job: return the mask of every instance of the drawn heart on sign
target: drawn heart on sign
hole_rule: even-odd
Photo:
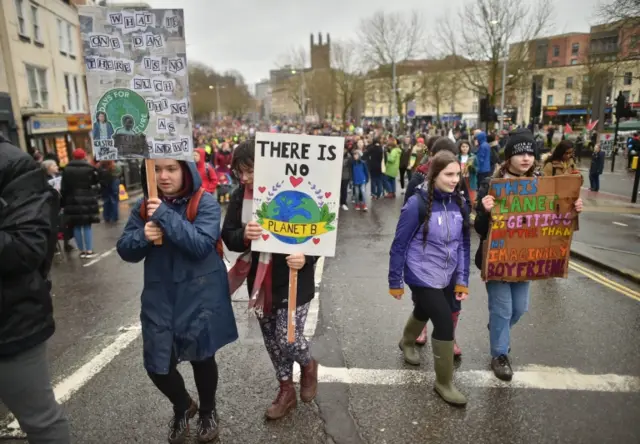
[[[317,245],[320,243],[320,238],[313,238],[313,242],[316,246]]]
[[[263,234],[262,237],[264,241],[268,240],[270,236],[269,234]]]
[[[611,136],[608,134],[605,136],[606,140],[609,140]]]
[[[325,198],[327,198],[327,199],[331,197],[332,193],[330,192],[326,192],[325,194]]]
[[[300,185],[303,181],[303,178],[297,178],[293,176],[290,176],[289,180],[290,180],[291,185],[295,188]]]
[[[264,193],[266,191],[266,187],[262,186],[258,188],[258,189],[260,193]]]

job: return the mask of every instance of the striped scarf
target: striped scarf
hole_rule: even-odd
[[[270,314],[272,309],[272,257],[271,253],[260,252],[259,256],[259,260],[256,274],[252,289],[250,289],[249,310],[255,312],[257,317],[261,318],[266,314]],[[252,264],[252,252],[249,244],[248,249],[240,255],[231,269],[228,274],[230,290],[232,294],[245,282],[250,272]],[[249,187],[245,187],[244,198],[242,208],[242,220],[243,226],[252,220],[253,212],[253,189]]]

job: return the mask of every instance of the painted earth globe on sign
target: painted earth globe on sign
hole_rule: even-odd
[[[289,190],[277,194],[267,207],[266,217],[278,221],[296,223],[319,223],[321,218],[320,210],[314,200],[307,194],[297,191]],[[296,238],[274,234],[276,238],[285,243],[292,244],[300,244],[308,241],[311,237]]]

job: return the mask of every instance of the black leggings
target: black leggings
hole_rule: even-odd
[[[203,361],[196,361],[190,362],[193,368],[194,378],[198,393],[200,405],[199,410],[201,415],[205,415],[209,414],[215,410],[215,400],[218,382],[218,370],[215,355]],[[156,386],[172,403],[176,414],[182,414],[189,409],[191,400],[190,396],[186,389],[184,381],[177,369],[177,363],[174,355],[172,357],[168,374],[158,374],[147,372],[150,378]]]
[[[454,332],[451,308],[444,289],[438,289],[423,287],[411,286],[412,296],[414,304],[413,316],[420,321],[425,322],[431,320],[434,327],[431,338],[442,341],[453,341],[454,337]]]

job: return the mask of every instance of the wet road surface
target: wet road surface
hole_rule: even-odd
[[[275,395],[277,385],[257,324],[246,312],[246,290],[234,295],[234,306],[241,339],[217,354],[221,377],[218,395],[222,443],[486,443],[639,443],[640,437],[640,346],[637,339],[640,328],[639,286],[597,270],[607,281],[595,279],[590,265],[574,263],[567,279],[533,283],[531,309],[514,330],[512,358],[516,376],[511,384],[498,382],[489,371],[486,294],[477,269],[472,270],[470,298],[464,304],[457,337],[464,354],[456,375],[460,389],[470,398],[466,409],[456,409],[443,403],[432,391],[432,359],[429,345],[423,349],[420,368],[405,366],[396,344],[412,305],[408,296],[399,302],[387,295],[388,252],[400,207],[397,201],[374,202],[369,213],[343,212],[341,216],[337,256],[326,261],[319,291],[320,310],[312,348],[321,365],[319,394],[314,404],[299,404],[296,412],[280,422],[268,423],[262,414]],[[150,383],[142,366],[142,348],[138,324],[142,266],[123,263],[114,251],[88,265],[72,254],[58,261],[53,272],[56,333],[48,343],[54,383],[70,419],[74,443],[166,443],[166,426],[170,418],[170,405]],[[124,222],[116,226],[94,226],[96,252],[112,252]],[[189,365],[180,365],[189,389],[196,395]],[[0,434],[9,444],[26,442],[10,438],[12,432],[0,428]],[[8,412],[0,405],[0,423],[9,423]]]

